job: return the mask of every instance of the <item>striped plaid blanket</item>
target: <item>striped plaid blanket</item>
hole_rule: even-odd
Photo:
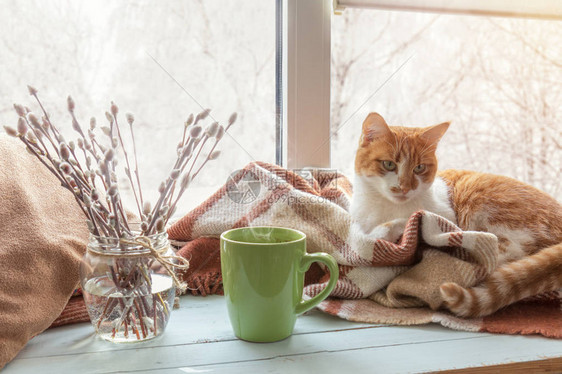
[[[541,334],[549,337],[562,338],[562,294],[555,292],[526,300],[499,311],[488,317],[473,319],[459,318],[442,309],[443,301],[440,296],[439,287],[443,282],[452,282],[468,287],[479,283],[495,269],[497,264],[497,238],[491,233],[463,231],[449,221],[432,213],[419,211],[406,220],[397,220],[385,223],[367,235],[356,227],[348,211],[353,188],[346,177],[332,171],[287,170],[270,164],[256,162],[233,174],[226,184],[200,206],[171,226],[168,231],[170,239],[186,243],[177,253],[190,259],[191,266],[189,270],[181,274],[193,294],[222,293],[219,250],[219,237],[222,232],[232,228],[249,226],[279,226],[297,229],[307,234],[307,251],[312,252],[328,252],[339,263],[340,277],[331,297],[318,306],[322,311],[351,321],[410,325],[436,323],[459,330],[493,332],[515,334]],[[305,279],[305,297],[312,297],[323,288],[328,279],[327,269],[315,264],[307,273]]]

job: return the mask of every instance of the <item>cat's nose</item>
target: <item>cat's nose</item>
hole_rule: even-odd
[[[399,186],[401,187],[396,186],[395,187],[391,187],[390,191],[396,194],[403,193],[401,194],[405,195],[411,190],[410,188]]]

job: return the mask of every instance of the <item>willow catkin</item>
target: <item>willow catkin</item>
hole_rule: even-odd
[[[14,103],[13,105],[16,112],[20,117],[24,117],[26,116],[26,112],[23,106],[19,104]]]
[[[194,117],[191,113],[187,119],[184,124],[186,126],[184,127],[189,127],[193,122],[194,121]]]
[[[185,190],[189,184],[191,180],[191,176],[189,174],[185,174],[182,179],[180,183],[180,188],[183,190]]]
[[[151,205],[149,201],[145,201],[143,207],[142,211],[144,215],[149,215],[152,209]]]
[[[217,159],[220,155],[221,151],[220,150],[216,150],[212,152],[208,157],[209,160],[213,160]]]
[[[179,169],[175,169],[171,171],[170,178],[173,180],[177,180],[179,178],[180,174],[180,170]]]
[[[215,136],[215,137],[217,141],[221,140],[225,133],[225,130],[223,126],[221,125],[220,125]]]
[[[106,111],[105,114],[107,120],[111,125],[113,122],[113,117],[110,112]]]
[[[134,121],[134,115],[131,113],[126,113],[126,119],[128,123],[128,124],[132,126],[132,125]]]
[[[73,113],[75,108],[75,103],[71,96],[68,96],[67,99],[67,108],[69,112]]]
[[[60,155],[63,160],[68,160],[70,156],[70,152],[68,147],[65,143],[61,143],[59,146],[59,151]]]
[[[229,119],[228,123],[230,127],[236,120],[237,118],[237,113],[236,112],[232,113]]]
[[[218,122],[212,122],[205,130],[205,134],[209,137],[214,137],[217,133],[219,125]]]
[[[25,121],[22,117],[19,117],[17,127],[17,132],[21,135],[25,135],[28,131],[28,127]]]
[[[17,137],[18,133],[15,129],[9,126],[3,126],[6,133],[7,134],[10,136],[15,137]]]
[[[38,90],[32,86],[28,85],[27,87],[30,94],[30,95],[35,96],[37,94]]]
[[[70,175],[72,171],[72,169],[69,163],[65,162],[61,162],[63,163],[60,163],[59,168],[65,175]]]
[[[193,138],[197,138],[201,135],[202,131],[202,127],[198,125],[194,125],[190,130],[190,136]]]
[[[39,121],[36,115],[30,112],[31,113],[27,113],[27,118],[28,120],[34,127],[39,128],[41,126]]]

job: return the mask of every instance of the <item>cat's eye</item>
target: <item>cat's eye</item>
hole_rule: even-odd
[[[382,161],[383,168],[389,171],[394,171],[396,168],[396,164],[394,162],[390,161]]]
[[[417,174],[424,172],[426,169],[426,165],[424,164],[421,164],[417,165],[414,169],[414,173],[418,173]]]

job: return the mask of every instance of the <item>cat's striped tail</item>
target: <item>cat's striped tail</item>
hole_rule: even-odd
[[[454,283],[444,283],[440,288],[441,295],[445,301],[445,307],[458,316],[467,317],[478,317],[488,315],[503,307],[528,297],[562,288],[562,243],[543,249],[535,254],[501,266],[480,285],[466,289]]]

